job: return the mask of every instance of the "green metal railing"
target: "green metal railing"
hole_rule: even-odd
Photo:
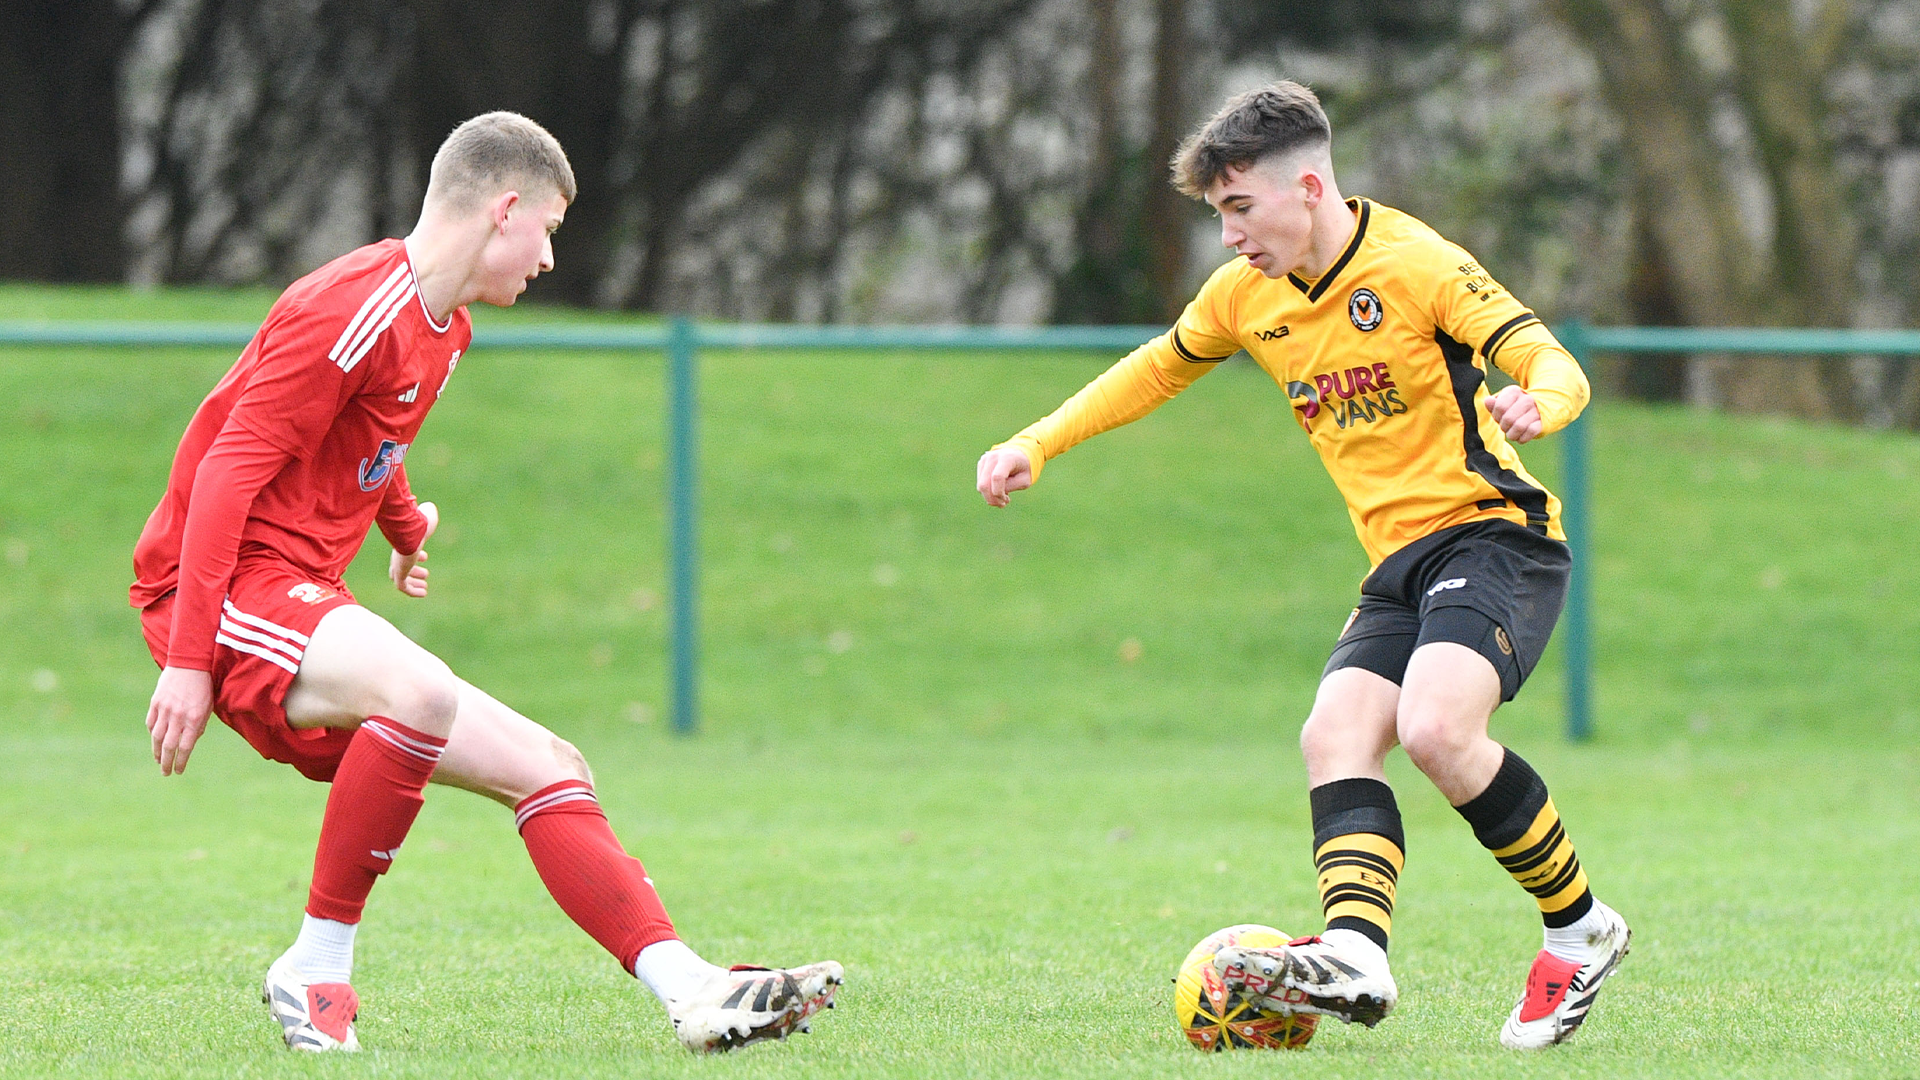
[[[533,325],[476,330],[474,346],[566,350],[663,351],[666,355],[667,556],[670,600],[669,714],[674,731],[685,734],[697,731],[699,710],[699,566],[698,351],[702,348],[1024,351],[1128,351],[1163,331],[1157,326],[1019,328],[748,325],[701,325],[677,318],[659,326]],[[1590,327],[1573,321],[1558,328],[1559,338],[1584,365],[1594,354],[1608,352],[1797,355],[1920,355],[1920,331],[1865,330]],[[1573,555],[1573,570],[1561,632],[1566,674],[1566,727],[1569,740],[1582,741],[1592,737],[1592,517],[1590,419],[1582,418],[1560,433],[1562,512]],[[147,322],[47,323],[0,323],[0,345],[241,347],[251,339],[252,325]]]
[[[1668,353],[1802,356],[1863,355],[1920,356],[1920,330],[1878,330],[1734,328],[1593,327],[1571,321],[1556,328],[1558,338],[1585,367],[1596,353]],[[1593,734],[1591,578],[1593,574],[1589,419],[1582,417],[1560,433],[1562,460],[1561,490],[1564,524],[1572,551],[1573,568],[1562,626],[1562,644],[1565,654],[1566,732],[1571,741],[1587,741]]]

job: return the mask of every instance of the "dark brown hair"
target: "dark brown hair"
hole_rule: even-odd
[[[1330,125],[1316,95],[1305,86],[1286,79],[1236,95],[1179,146],[1170,164],[1173,184],[1184,195],[1199,199],[1230,169],[1246,169],[1262,159],[1306,147],[1328,147],[1331,140]]]
[[[459,206],[503,191],[533,184],[550,185],[571,204],[578,194],[575,177],[565,153],[555,137],[534,121],[515,112],[497,111],[475,116],[456,127],[436,152],[431,169],[430,190]]]

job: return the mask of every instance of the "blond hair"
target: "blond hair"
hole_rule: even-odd
[[[1172,183],[1181,193],[1199,200],[1229,169],[1247,169],[1261,160],[1305,148],[1327,149],[1331,141],[1330,125],[1316,95],[1307,87],[1287,79],[1236,95],[1181,143],[1171,161]]]
[[[440,146],[432,162],[428,190],[428,200],[443,200],[454,207],[464,207],[503,191],[549,186],[572,204],[578,193],[572,168],[559,142],[542,126],[517,112],[497,111],[476,116],[458,125]]]

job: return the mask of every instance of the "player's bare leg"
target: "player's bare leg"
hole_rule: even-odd
[[[1491,663],[1471,648],[1451,642],[1431,642],[1413,651],[1402,683],[1397,714],[1398,737],[1413,762],[1456,807],[1485,791],[1500,766],[1505,750],[1487,734],[1489,719],[1501,701],[1501,679]]]
[[[707,963],[679,940],[643,866],[624,851],[599,806],[586,760],[571,744],[455,675],[441,661],[364,608],[343,608],[327,616],[308,648],[308,663],[287,699],[288,716],[300,726],[352,726],[394,710],[409,715],[411,699],[452,700],[453,712],[432,782],[481,794],[514,810],[516,825],[545,884],[563,910],[653,990],[666,1005],[682,1040],[695,1050],[720,1050],[805,1029],[812,1013],[829,1006],[841,979],[839,964],[826,963],[788,971],[755,968],[735,972]],[[302,939],[344,938],[349,965],[353,924],[309,917]]]
[[[1384,759],[1398,742],[1397,719],[1401,688],[1386,678],[1364,668],[1352,667],[1329,672],[1320,684],[1311,713],[1302,728],[1300,744],[1311,788],[1347,778],[1367,778],[1384,781]]]
[[[1215,965],[1228,986],[1273,1008],[1314,1012],[1373,1027],[1395,1006],[1398,994],[1387,960],[1386,943],[1403,842],[1391,793],[1384,781],[1383,759],[1395,744],[1399,686],[1364,668],[1346,667],[1326,674],[1301,735],[1315,817],[1315,856],[1328,929],[1274,949],[1226,948],[1216,954]],[[1307,995],[1308,1007],[1287,1001],[1289,989]]]
[[[1545,923],[1544,942],[1529,971],[1526,987],[1501,1032],[1502,1044],[1514,1049],[1540,1049],[1566,1040],[1583,1022],[1601,987],[1627,952],[1631,933],[1621,916],[1593,898],[1580,863],[1542,780],[1528,764],[1487,736],[1487,722],[1502,698],[1499,677],[1491,662],[1473,649],[1450,642],[1432,642],[1414,651],[1408,665],[1399,708],[1399,735],[1410,757],[1475,829],[1476,837],[1538,902]]]

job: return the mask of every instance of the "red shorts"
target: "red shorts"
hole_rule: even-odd
[[[267,759],[288,763],[313,781],[330,781],[354,734],[350,729],[295,729],[288,725],[282,702],[297,672],[310,635],[326,612],[356,602],[343,585],[317,583],[311,576],[278,559],[251,557],[238,564],[223,606],[212,666],[215,714]],[[141,611],[142,630],[156,663],[165,666],[176,594],[170,592]]]

